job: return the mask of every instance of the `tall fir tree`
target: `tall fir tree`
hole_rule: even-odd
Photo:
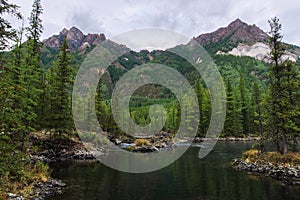
[[[199,109],[200,115],[200,119],[198,131],[198,135],[201,136],[205,136],[207,130],[209,125],[210,113],[210,100],[209,93],[207,89],[203,87],[202,83],[199,81],[196,86],[196,92],[198,100]]]
[[[287,153],[290,138],[299,134],[299,123],[295,119],[299,118],[299,80],[298,82],[299,73],[296,68],[295,64],[287,60],[285,62],[283,56],[287,47],[282,42],[281,25],[278,18],[276,17],[268,21],[271,28],[270,35],[271,59],[272,63],[269,69],[269,73],[270,85],[267,100],[270,104],[268,109],[268,117],[267,121],[268,125],[268,137],[275,142],[278,150],[283,154]]]
[[[17,33],[8,20],[4,18],[6,14],[14,17],[21,20],[22,16],[18,10],[19,7],[15,4],[11,3],[6,0],[1,0],[0,3],[0,89],[1,87],[0,94],[0,131],[5,131],[8,126],[6,122],[6,114],[10,106],[10,102],[6,99],[11,99],[7,96],[11,95],[12,89],[11,91],[11,87],[10,80],[11,82],[10,75],[11,70],[9,64],[4,57],[4,51],[9,49],[10,43],[12,41],[17,41]]]
[[[16,31],[9,22],[9,21],[4,18],[5,15],[15,16],[17,19],[21,19],[21,15],[18,11],[18,6],[5,0],[1,0],[0,3],[0,89],[0,145],[0,192],[7,192],[3,189],[7,185],[7,181],[13,180],[14,181],[20,181],[23,176],[24,179],[24,171],[27,160],[25,155],[20,151],[24,143],[21,140],[23,135],[21,134],[24,129],[24,125],[22,121],[24,115],[23,106],[25,101],[23,94],[22,69],[21,52],[20,48],[21,40]],[[4,51],[9,50],[12,42],[16,43],[14,51],[4,57]]]
[[[252,94],[253,112],[254,117],[253,120],[253,126],[257,125],[256,126],[259,128],[253,128],[253,130],[258,130],[260,136],[259,147],[261,153],[265,153],[265,144],[264,146],[265,141],[264,136],[264,132],[263,121],[261,104],[262,102],[261,98],[261,94],[260,89],[257,83],[255,82],[253,85]]]
[[[242,73],[240,71],[240,80],[239,84],[240,96],[240,102],[242,117],[242,131],[244,135],[250,134],[249,133],[249,108],[247,96],[248,96],[246,88],[246,83]]]
[[[41,0],[34,0],[32,7],[31,15],[29,19],[29,26],[27,29],[28,33],[29,31],[28,38],[32,43],[32,57],[36,55],[38,60],[34,60],[37,68],[38,69],[40,64],[40,60],[39,60],[41,44],[40,39],[43,29],[41,17],[42,13],[43,15],[43,10],[41,4]]]
[[[300,147],[298,142],[300,137],[300,74],[298,69],[294,62],[287,60],[282,63],[282,64],[285,69],[285,75],[282,81],[282,86],[284,89],[284,94],[283,101],[286,108],[283,110],[282,115],[285,119],[286,123],[284,127],[287,131],[288,135],[288,144],[291,146],[293,151],[299,151]]]
[[[8,14],[9,15],[14,17],[18,19],[22,19],[21,13],[18,10],[19,6],[15,5],[17,4],[9,3],[9,1],[7,0],[0,0],[0,51],[2,51],[9,47],[9,42],[12,41],[10,40],[15,41],[17,37],[16,31],[12,26],[10,22],[3,17]]]
[[[228,78],[226,86],[227,92],[226,90],[227,96],[227,101],[226,99],[227,105],[226,118],[224,127],[224,131],[223,136],[225,136],[232,135],[235,131],[233,126],[235,118],[234,116],[234,112],[235,104],[234,100],[233,89],[230,81]]]
[[[57,133],[61,136],[63,134],[68,134],[72,133],[73,129],[73,123],[71,109],[71,99],[73,79],[73,74],[74,76],[73,70],[70,65],[69,48],[67,43],[66,36],[65,38],[59,50],[60,50],[57,63],[56,62],[52,73],[53,79],[52,85],[49,87],[52,87],[51,92],[52,100],[51,98],[52,110],[50,114],[52,117],[51,122],[52,120],[52,125],[56,133]]]
[[[44,108],[45,100],[44,96],[45,82],[45,75],[41,67],[41,59],[40,57],[42,44],[40,40],[41,35],[43,31],[41,16],[43,13],[42,5],[41,4],[41,0],[34,0],[33,2],[31,14],[29,18],[29,26],[26,31],[28,32],[27,37],[28,41],[26,43],[27,53],[26,62],[30,69],[32,67],[31,73],[35,78],[31,84],[35,91],[33,98],[35,105],[34,107],[37,119],[42,119],[35,121],[35,128],[42,128],[40,122],[43,122],[43,116],[45,115]]]

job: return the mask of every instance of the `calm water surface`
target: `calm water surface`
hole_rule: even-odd
[[[167,167],[155,172],[144,174],[130,174],[117,171],[106,166],[100,163],[94,164],[61,164],[54,167],[53,176],[64,181],[68,186],[63,194],[59,196],[52,197],[48,200],[90,200],[107,199],[120,200],[156,200],[163,199],[182,200],[186,199],[191,200],[197,199],[210,200],[216,199],[229,200],[261,200],[265,199],[276,200],[293,200],[300,199],[300,187],[286,187],[277,182],[272,179],[261,176],[249,174],[232,169],[228,164],[231,159],[240,156],[244,150],[251,148],[252,143],[232,142],[219,142],[211,153],[205,159],[199,159],[197,155],[200,148],[192,147],[178,160]]]

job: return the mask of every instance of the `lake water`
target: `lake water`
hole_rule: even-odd
[[[248,142],[218,142],[213,151],[205,159],[199,159],[198,156],[199,147],[192,147],[179,159],[170,165],[158,171],[144,174],[131,174],[117,171],[106,166],[100,163],[88,164],[73,164],[67,163],[58,165],[54,167],[53,176],[67,183],[67,187],[62,195],[49,198],[49,200],[96,200],[100,199],[127,200],[156,200],[163,199],[182,200],[186,199],[191,200],[213,200],[217,199],[228,200],[263,200],[267,199],[274,200],[293,200],[300,199],[300,187],[287,187],[272,179],[262,176],[249,174],[245,172],[237,171],[231,168],[228,163],[233,158],[241,156],[242,152],[247,149],[251,148],[252,144]]]

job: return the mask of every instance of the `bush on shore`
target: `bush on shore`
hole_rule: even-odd
[[[0,199],[6,199],[7,192],[8,193],[12,193],[20,195],[26,198],[30,196],[33,193],[34,185],[39,182],[43,182],[44,183],[48,181],[50,177],[50,171],[48,165],[47,165],[43,163],[39,162],[35,164],[28,163],[30,164],[25,165],[21,171],[20,170],[20,174],[17,178],[11,174],[7,173],[8,174],[1,174],[0,181]]]
[[[148,140],[144,139],[136,139],[134,143],[135,143],[136,146],[143,146],[144,145],[149,146],[150,144],[150,142]]]
[[[247,162],[252,162],[254,163],[260,161],[267,162],[273,164],[288,166],[299,166],[300,164],[300,154],[298,153],[290,152],[285,154],[281,154],[278,152],[269,152],[262,154],[260,154],[258,150],[252,149],[243,153],[243,157],[241,158]]]

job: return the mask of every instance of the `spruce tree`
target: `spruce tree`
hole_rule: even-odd
[[[210,99],[209,94],[207,89],[203,87],[202,83],[199,80],[199,82],[196,86],[196,93],[197,95],[200,114],[200,119],[198,131],[198,135],[201,136],[205,136],[205,134],[207,130],[209,125],[210,113]]]
[[[35,92],[34,91],[33,99],[35,103],[34,110],[35,108],[36,118],[38,119],[35,123],[35,128],[40,128],[43,117],[45,115],[44,108],[45,104],[44,100],[45,100],[44,96],[45,96],[44,92],[45,86],[45,75],[41,67],[41,59],[40,57],[42,44],[40,40],[41,35],[43,31],[41,16],[43,11],[41,4],[41,0],[34,0],[30,17],[29,18],[29,26],[26,31],[28,32],[27,37],[28,41],[26,42],[27,54],[26,62],[30,69],[32,67],[31,73],[34,78],[31,83],[33,88]]]
[[[39,58],[40,54],[40,50],[41,46],[40,38],[43,31],[41,16],[43,12],[43,10],[41,4],[41,0],[34,0],[32,7],[32,10],[31,15],[29,19],[29,26],[27,29],[29,33],[28,35],[28,39],[32,42],[32,56],[38,56],[35,58],[39,60],[34,60],[36,65],[37,69],[39,69],[40,62]]]
[[[242,115],[242,131],[244,135],[249,134],[249,110],[247,97],[246,84],[243,76],[241,72],[240,73],[240,80],[239,84],[240,96],[241,111]]]
[[[269,93],[267,99],[269,103],[268,112],[268,128],[269,138],[275,141],[278,150],[283,154],[287,153],[289,141],[294,136],[294,140],[295,142],[299,131],[299,122],[295,121],[299,118],[299,77],[299,73],[296,68],[295,64],[288,60],[284,60],[283,56],[287,47],[282,42],[281,25],[278,18],[275,17],[269,21],[271,29],[270,34],[271,60],[272,62],[269,69],[269,76],[270,82]]]
[[[0,102],[0,131],[15,136],[15,127],[20,124],[16,116],[19,113],[14,113],[17,98],[16,91],[18,84],[18,76],[20,72],[19,68],[20,66],[20,56],[16,57],[18,49],[10,56],[4,56],[4,52],[11,49],[9,48],[11,40],[12,41],[16,42],[16,50],[19,43],[19,38],[16,30],[11,25],[8,20],[4,19],[4,15],[10,15],[15,17],[18,19],[22,19],[21,15],[18,11],[18,6],[5,0],[0,0],[0,11],[0,89],[1,87],[0,94],[1,97]],[[8,53],[5,54],[8,55]]]
[[[227,80],[226,89],[227,89],[226,94],[227,92],[227,105],[226,118],[224,127],[224,131],[223,136],[226,136],[231,135],[235,132],[234,127],[234,122],[235,118],[234,115],[235,101],[234,103],[233,89],[230,80]]]
[[[10,15],[16,17],[17,19],[21,19],[22,17],[19,11],[18,10],[19,6],[15,5],[17,4],[10,3],[6,0],[0,0],[0,51],[2,51],[9,47],[9,43],[11,40],[15,41],[17,37],[16,30],[14,29],[13,28],[11,24],[8,20],[4,19],[4,15]]]
[[[19,45],[21,40],[9,22],[3,16],[7,14],[13,16],[21,20],[21,15],[18,11],[18,6],[5,0],[1,0],[0,3],[0,89],[0,155],[0,192],[4,192],[3,189],[5,184],[4,181],[11,180],[21,180],[24,174],[24,169],[26,158],[20,151],[20,133],[23,129],[23,125],[21,118],[24,113],[22,109],[23,104],[22,93],[23,87],[20,78],[22,71],[21,57],[19,53]],[[9,54],[7,52],[4,58],[4,51],[10,50],[11,41],[16,42],[15,51]]]
[[[284,89],[284,96],[282,102],[284,102],[285,107],[283,110],[282,115],[285,119],[286,123],[284,127],[287,131],[288,135],[288,143],[292,148],[293,151],[298,151],[300,150],[298,141],[300,136],[300,74],[298,69],[294,62],[287,60],[282,63],[282,64],[285,69],[285,75],[283,78],[282,82],[282,86]]]
[[[17,40],[17,33],[8,20],[3,17],[7,15],[13,16],[18,19],[23,18],[18,10],[19,7],[16,4],[10,3],[6,0],[0,0],[0,89],[1,87],[0,94],[0,130],[1,132],[6,130],[8,126],[6,118],[6,114],[10,107],[9,96],[12,92],[11,87],[10,80],[10,74],[11,70],[9,66],[10,65],[4,57],[4,51],[9,50],[10,42]]]
[[[263,153],[265,152],[264,137],[264,132],[262,115],[261,104],[261,94],[260,89],[257,83],[255,82],[253,85],[253,92],[252,97],[254,112],[254,124],[258,124],[259,130],[260,140],[259,142],[260,152]]]
[[[66,38],[65,38],[59,50],[60,50],[57,63],[56,62],[53,71],[53,82],[51,95],[52,97],[52,111],[50,114],[52,117],[52,124],[54,129],[60,136],[65,133],[70,134],[73,129],[73,123],[71,109],[71,95],[72,91],[73,75],[74,75],[73,70],[70,65],[69,56],[69,49]]]

